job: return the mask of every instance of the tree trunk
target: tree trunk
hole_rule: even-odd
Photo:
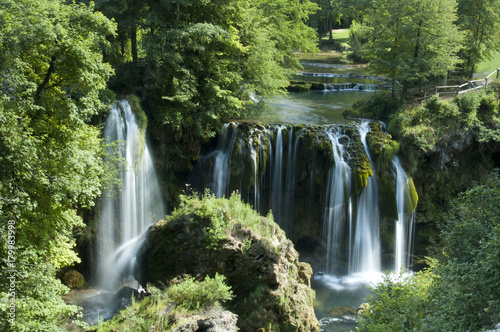
[[[134,25],[131,29],[131,36],[130,34],[131,42],[131,47],[133,62],[136,63],[138,62],[138,58],[137,41],[137,29]]]
[[[333,28],[333,24],[331,14],[330,14],[328,18],[328,23],[329,39],[331,41],[333,41],[333,34],[332,30]]]

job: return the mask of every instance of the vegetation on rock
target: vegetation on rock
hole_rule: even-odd
[[[319,331],[319,325],[312,307],[314,292],[310,287],[310,279],[312,271],[309,265],[298,261],[298,254],[277,224],[273,223],[271,214],[266,218],[262,217],[241,201],[239,195],[232,195],[230,199],[218,199],[208,193],[201,198],[195,196],[182,196],[181,206],[163,221],[159,221],[152,227],[138,255],[142,271],[135,276],[144,284],[148,282],[169,285],[169,290],[177,279],[185,275],[191,275],[197,280],[203,280],[207,276],[224,275],[235,297],[224,307],[238,315],[238,327],[243,331],[254,331],[260,329],[272,331]]]
[[[133,298],[130,306],[121,311],[112,319],[104,323],[100,322],[97,327],[93,327],[89,330],[102,332],[113,331],[133,332],[138,331],[149,331],[152,327],[156,331],[179,331],[186,323],[190,321],[190,317],[196,316],[200,319],[205,316],[210,317],[210,314],[222,310],[221,305],[232,298],[230,287],[226,285],[224,276],[216,274],[213,278],[206,276],[204,280],[198,282],[193,278],[185,278],[172,285],[167,290],[162,290],[152,285],[147,286],[148,296],[138,302]]]

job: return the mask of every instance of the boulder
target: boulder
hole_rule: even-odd
[[[237,325],[237,315],[234,314],[226,310],[214,309],[207,313],[200,315],[196,315],[188,317],[181,321],[171,332],[189,332],[193,331],[214,332],[235,332],[238,330]]]
[[[62,279],[64,285],[65,285],[71,289],[81,289],[85,287],[85,279],[83,275],[79,272],[75,270],[69,270],[69,271],[65,273]]]
[[[260,216],[247,205],[233,198],[229,200],[211,198],[202,200],[192,199],[189,205],[184,207],[166,220],[159,221],[151,227],[137,257],[141,272],[135,276],[143,286],[149,283],[169,283],[184,275],[191,275],[201,280],[207,275],[213,277],[216,273],[225,275],[227,284],[232,287],[234,298],[231,302],[226,304],[226,308],[238,315],[238,326],[241,331],[256,331],[260,329],[276,328],[282,331],[320,331],[319,324],[313,309],[314,292],[309,285],[312,272],[310,265],[299,261],[299,255],[278,225],[271,220]]]

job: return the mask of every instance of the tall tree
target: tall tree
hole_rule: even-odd
[[[486,59],[491,59],[494,53],[500,51],[500,2],[496,0],[458,0],[458,19],[457,23],[460,29],[464,31],[466,36],[463,48],[461,54],[465,61],[463,65],[464,73],[470,77],[472,77],[478,63]]]
[[[370,61],[369,66],[377,73],[389,76],[393,83],[393,94],[395,86],[398,81],[402,84],[402,90],[401,97],[402,101],[410,84],[435,76],[444,75],[458,63],[457,52],[463,37],[454,23],[456,19],[456,0],[407,0],[403,1],[389,0],[376,0],[372,9],[367,18],[367,25],[369,29],[369,42],[366,48],[366,58]]]
[[[252,95],[267,96],[278,93],[287,83],[287,74],[299,65],[297,58],[292,54],[294,50],[310,51],[315,49],[315,32],[305,24],[309,15],[317,7],[309,1],[291,0],[266,1],[262,0],[251,1],[245,0],[230,1],[226,0],[214,2],[202,0],[192,1],[172,0],[161,2],[151,1],[148,22],[150,33],[145,37],[146,59],[150,73],[146,85],[151,97],[163,103],[160,121],[171,124],[175,130],[194,132],[202,136],[212,135],[221,122],[231,117],[239,116],[245,107],[253,103]]]
[[[76,307],[66,305],[59,296],[67,290],[55,276],[55,270],[79,261],[74,251],[73,231],[84,224],[75,210],[79,207],[90,207],[101,191],[101,180],[104,174],[102,158],[102,144],[99,130],[87,124],[91,116],[102,110],[99,94],[112,72],[111,67],[102,61],[101,45],[106,44],[106,36],[113,34],[115,26],[101,14],[94,12],[93,7],[80,4],[68,4],[62,0],[5,0],[0,3],[0,20],[2,27],[0,42],[0,78],[2,89],[0,95],[0,222],[0,295],[0,329],[4,331],[51,331],[64,330],[60,324],[76,312]]]

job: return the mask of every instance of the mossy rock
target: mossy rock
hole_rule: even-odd
[[[311,89],[312,90],[323,91],[325,89],[325,85],[322,83],[313,83],[312,82],[310,90]]]
[[[330,315],[335,318],[347,316],[354,316],[356,315],[356,311],[354,309],[343,306],[339,306],[331,309],[328,311],[329,315]]]
[[[287,91],[292,92],[305,92],[310,90],[311,88],[311,84],[292,84],[287,87]]]
[[[218,199],[213,196],[206,195],[201,199],[195,196],[183,197],[181,207],[173,212],[166,220],[159,221],[150,228],[147,239],[139,250],[137,259],[141,268],[135,275],[141,284],[160,283],[168,284],[183,275],[190,275],[201,280],[208,275],[223,274],[235,297],[227,306],[228,310],[238,315],[238,326],[241,331],[256,331],[272,324],[280,331],[295,331],[299,332],[320,331],[319,324],[313,310],[314,292],[310,287],[311,269],[309,265],[298,261],[298,254],[290,240],[286,239],[285,234],[273,220],[271,214],[266,218],[262,217],[247,204],[242,203],[239,196],[234,195],[229,199]]]
[[[84,288],[86,283],[85,280],[84,276],[79,272],[75,270],[69,270],[69,271],[65,273],[62,279],[63,284],[70,288],[71,289],[80,289]]]

